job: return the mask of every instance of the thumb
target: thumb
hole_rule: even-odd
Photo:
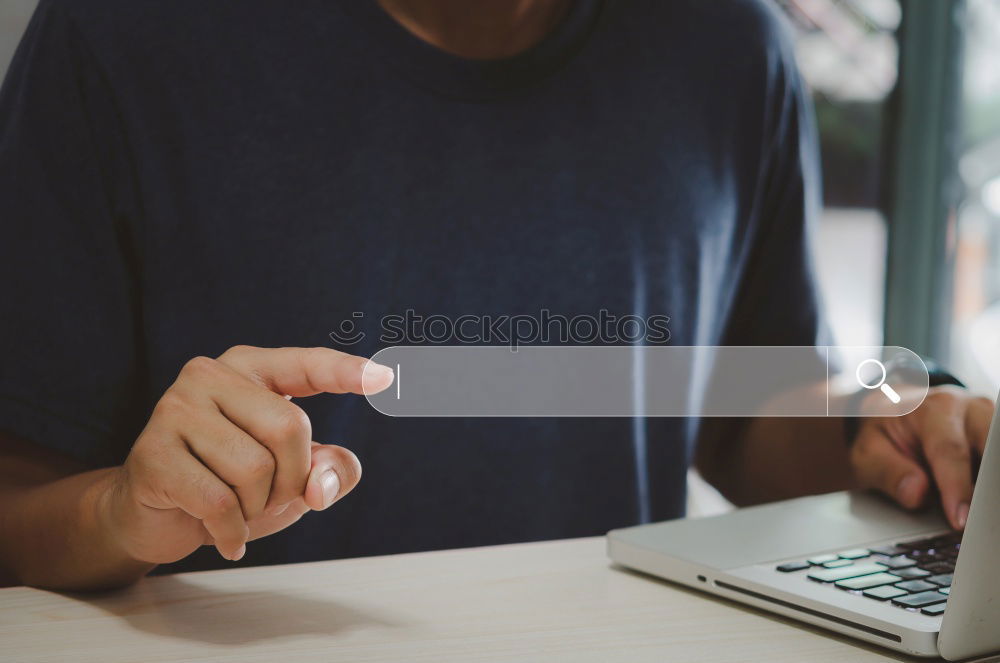
[[[906,508],[915,509],[924,503],[930,488],[930,480],[924,469],[913,459],[902,451],[881,431],[876,427],[868,427],[860,432],[853,445],[851,453],[851,462],[856,476],[863,487],[879,490]]]
[[[352,490],[359,482],[361,475],[361,464],[352,452],[340,446],[312,443],[312,463],[305,490],[304,501],[312,510],[324,510]]]

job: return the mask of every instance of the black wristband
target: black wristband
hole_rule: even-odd
[[[927,368],[928,376],[928,388],[950,385],[966,388],[965,384],[953,375],[944,370],[936,361],[921,357]],[[863,417],[844,417],[843,423],[846,443],[848,447],[852,445],[859,431]],[[860,408],[860,403],[869,392],[862,388],[850,396],[847,411],[854,411]]]

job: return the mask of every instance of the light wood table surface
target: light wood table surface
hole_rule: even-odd
[[[307,661],[457,661],[556,660],[579,661],[763,661],[858,662],[908,659],[846,639],[613,567],[605,557],[603,537],[583,539],[186,574],[145,579],[128,590],[102,595],[65,595],[26,588],[0,589],[0,661],[108,662],[113,661],[274,661],[292,663]]]

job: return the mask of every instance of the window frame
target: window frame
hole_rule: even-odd
[[[886,182],[884,212],[888,223],[884,327],[886,344],[903,346],[924,355],[947,362],[950,338],[952,293],[957,226],[957,208],[961,193],[958,167],[961,145],[960,122],[966,0],[901,0],[902,20],[898,33],[899,55],[899,79],[886,107]]]

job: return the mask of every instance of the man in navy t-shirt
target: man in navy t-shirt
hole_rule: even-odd
[[[761,0],[596,0],[470,3],[447,0],[244,0],[147,2],[42,0],[7,76],[0,99],[0,297],[4,310],[0,380],[0,573],[6,581],[57,587],[97,587],[131,582],[160,563],[170,570],[271,563],[599,534],[610,528],[681,515],[700,422],[677,419],[392,419],[378,414],[350,392],[387,388],[394,375],[374,367],[362,378],[363,359],[380,349],[378,319],[411,310],[424,315],[611,314],[669,317],[669,343],[679,345],[813,345],[825,331],[808,246],[819,199],[816,148],[809,103],[776,11]],[[839,421],[764,420],[701,431],[700,465],[734,500],[744,503],[842,487],[857,479],[915,507],[937,486],[952,524],[962,527],[972,489],[971,458],[981,451],[991,404],[954,390],[937,390],[927,405],[901,422],[910,435],[899,445],[878,419],[865,422],[849,456]],[[349,320],[365,338],[340,346],[329,337]]]

